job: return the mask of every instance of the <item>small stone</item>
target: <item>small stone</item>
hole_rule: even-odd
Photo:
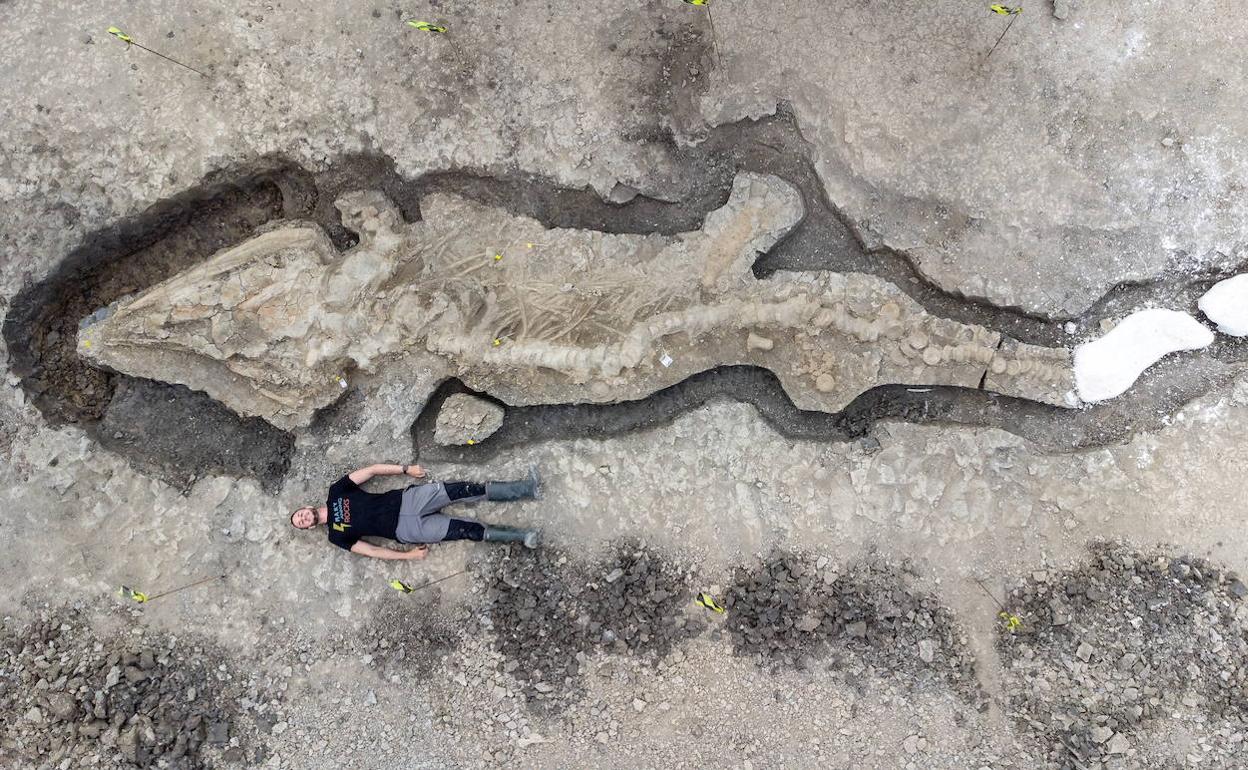
[[[1248,587],[1240,580],[1236,579],[1229,584],[1227,589],[1230,594],[1237,599],[1241,599],[1248,598]]]
[[[648,704],[647,702],[639,698],[635,698],[632,702],[632,706],[635,712],[640,713],[644,712]]]
[[[229,723],[225,721],[214,721],[209,724],[206,741],[207,743],[217,745],[223,745],[229,742]]]
[[[535,690],[541,693],[549,693],[554,691],[554,686],[548,683],[544,682],[539,682],[534,685]]]
[[[820,625],[820,618],[810,615],[806,615],[794,624],[797,629],[803,632],[808,633],[815,631]]]
[[[1086,642],[1082,642],[1077,649],[1075,653],[1076,657],[1085,663],[1091,660],[1095,648]]]
[[[856,440],[854,445],[864,454],[869,455],[873,455],[879,452],[882,448],[881,443],[877,437],[873,435],[867,435]]]
[[[605,581],[608,583],[613,583],[619,579],[624,575],[624,570],[617,567],[605,576]]]
[[[916,735],[909,735],[903,742],[903,748],[906,753],[912,755],[917,753],[919,749],[920,736]]]
[[[1114,730],[1110,728],[1102,726],[1098,726],[1091,729],[1091,738],[1095,743],[1102,744],[1106,743],[1114,734]]]
[[[125,758],[132,763],[137,763],[140,744],[137,725],[129,728],[121,732],[117,740],[117,747]]]
[[[828,393],[834,391],[836,387],[836,379],[830,374],[825,372],[818,375],[815,382],[815,386],[818,391],[824,393]]]
[[[774,346],[774,341],[751,332],[747,337],[747,350],[763,350],[765,351],[772,350]]]
[[[24,717],[26,720],[35,724],[43,724],[43,716],[41,710],[37,707],[33,706],[25,712]]]
[[[77,715],[77,706],[73,698],[69,695],[65,693],[52,693],[48,699],[48,706],[49,714],[54,721],[61,722],[66,722],[71,720]]]
[[[132,684],[137,684],[144,681],[148,678],[148,674],[141,669],[135,666],[125,666],[124,675],[127,681]]]
[[[846,628],[848,634],[853,637],[865,637],[867,632],[867,626],[865,621],[857,621],[849,624]]]
[[[625,204],[637,197],[640,191],[633,187],[618,181],[609,192],[607,198],[611,203],[618,204]]]
[[[1167,148],[1172,147],[1175,143],[1175,138],[1168,136],[1161,140],[1162,145]]]
[[[502,426],[505,416],[504,408],[490,401],[466,393],[457,393],[448,397],[442,404],[435,422],[434,441],[441,446],[459,446],[484,440],[494,433]]]
[[[1053,16],[1059,20],[1065,20],[1069,16],[1071,8],[1071,0],[1053,0]]]
[[[1130,741],[1121,733],[1115,733],[1106,745],[1106,749],[1109,754],[1116,754],[1121,755],[1126,754],[1130,747]]]
[[[923,639],[918,642],[918,653],[921,660],[925,663],[931,663],[933,662],[937,646],[935,640]]]

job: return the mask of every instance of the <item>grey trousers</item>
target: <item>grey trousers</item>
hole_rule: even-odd
[[[403,543],[438,543],[446,537],[451,517],[441,513],[441,509],[452,503],[442,482],[411,485],[403,491],[399,519],[396,532],[396,539]],[[484,495],[457,499],[454,503],[474,503],[485,499]]]

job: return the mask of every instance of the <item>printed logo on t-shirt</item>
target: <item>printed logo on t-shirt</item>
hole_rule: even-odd
[[[332,529],[339,532],[344,532],[351,527],[351,518],[350,503],[348,499],[341,497],[333,501],[330,512],[330,520]]]

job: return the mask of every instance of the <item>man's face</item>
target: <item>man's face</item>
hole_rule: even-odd
[[[309,529],[315,525],[316,519],[315,511],[310,507],[305,507],[299,509],[292,514],[291,519],[292,525],[299,529]]]

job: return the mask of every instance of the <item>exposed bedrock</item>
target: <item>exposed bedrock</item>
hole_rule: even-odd
[[[385,195],[371,191],[349,193],[338,200],[344,223],[360,235],[360,244],[340,254],[316,224],[286,222],[87,319],[80,332],[79,351],[105,368],[202,390],[241,414],[259,416],[286,430],[308,425],[316,411],[337,399],[354,369],[377,371],[391,365],[449,365],[462,380],[511,404],[598,403],[640,398],[704,370],[727,364],[754,364],[774,371],[798,407],[836,412],[865,390],[887,383],[975,386],[1052,404],[1074,405],[1069,351],[1005,341],[997,331],[930,315],[895,285],[871,275],[822,271],[778,272],[760,281],[750,271],[755,259],[791,231],[804,216],[801,195],[777,177],[742,172],[724,206],[708,214],[700,230],[672,235],[615,235],[580,229],[547,229],[537,221],[449,194],[432,194],[421,200],[422,221],[408,224]]]

